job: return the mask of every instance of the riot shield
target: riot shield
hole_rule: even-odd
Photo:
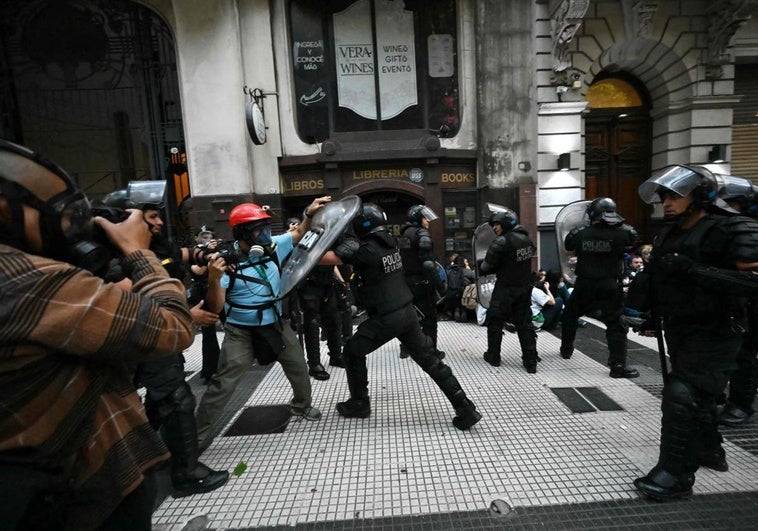
[[[576,258],[573,252],[566,251],[565,246],[565,239],[570,231],[579,226],[589,226],[589,219],[586,213],[587,208],[590,204],[592,200],[580,200],[569,204],[563,207],[556,216],[555,223],[555,231],[561,268],[564,278],[566,282],[573,285],[576,280],[576,275],[575,271],[576,263]]]
[[[488,223],[483,223],[476,228],[472,241],[472,245],[474,262],[474,268],[478,297],[478,301],[484,308],[488,308],[496,278],[496,274],[482,275],[480,274],[478,265],[485,257],[490,245],[496,237],[494,230]]]
[[[282,268],[279,299],[284,298],[307,276],[350,224],[359,211],[361,204],[361,200],[358,196],[352,195],[339,200],[326,203],[323,208],[316,212],[310,222],[310,227],[295,247],[289,258]]]

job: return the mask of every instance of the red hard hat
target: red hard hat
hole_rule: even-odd
[[[234,207],[230,213],[229,221],[231,228],[241,224],[269,219],[271,218],[267,210],[256,204],[250,203],[245,203]]]

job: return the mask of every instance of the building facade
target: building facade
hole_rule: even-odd
[[[485,215],[487,201],[513,207],[538,243],[542,267],[557,267],[554,217],[566,203],[607,194],[617,201],[621,213],[649,240],[656,228],[655,216],[637,197],[636,188],[653,170],[675,163],[709,164],[716,171],[758,178],[758,157],[751,145],[758,139],[758,25],[752,20],[758,0],[675,1],[501,0],[146,0],[138,2],[127,0],[11,0],[2,6],[4,36],[0,37],[0,136],[26,144],[58,160],[94,196],[125,185],[130,179],[169,178],[176,208],[191,193],[191,225],[210,224],[228,236],[227,214],[235,204],[251,200],[271,206],[280,220],[297,213],[315,196],[356,194],[385,208],[396,231],[410,205],[425,202],[441,216],[432,229],[439,255],[470,251],[473,231]]]

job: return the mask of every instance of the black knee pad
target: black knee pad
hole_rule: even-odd
[[[664,388],[662,404],[662,410],[664,414],[668,413],[673,414],[681,414],[685,413],[694,416],[698,407],[695,388],[690,384],[682,380],[675,377],[670,377],[669,381]]]
[[[176,388],[172,394],[171,397],[177,410],[183,412],[190,412],[194,414],[196,403],[195,398],[188,383],[184,380],[181,385]]]

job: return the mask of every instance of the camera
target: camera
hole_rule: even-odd
[[[198,264],[204,266],[208,264],[210,255],[216,254],[225,260],[227,266],[236,265],[247,258],[244,252],[236,247],[233,241],[224,242],[217,240],[212,240],[206,243],[196,245],[196,247],[202,250]]]

